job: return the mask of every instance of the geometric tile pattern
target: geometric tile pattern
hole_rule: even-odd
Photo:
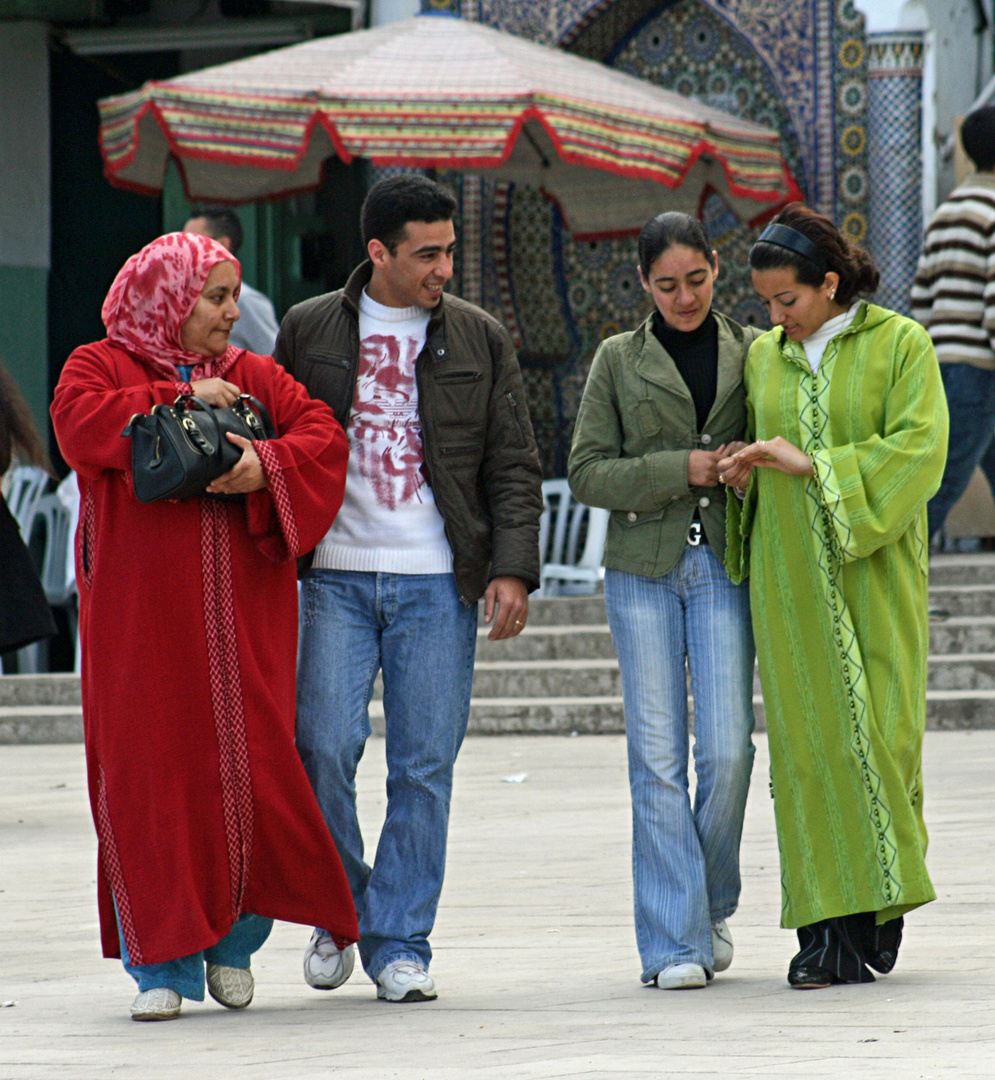
[[[863,17],[850,0],[605,0],[421,0],[424,11],[446,11],[585,56],[780,131],[782,153],[812,206],[832,216],[853,240],[866,243],[869,197],[867,52]],[[564,476],[573,423],[593,354],[602,338],[637,325],[650,309],[638,281],[635,239],[577,242],[565,231],[558,210],[532,189],[481,182],[479,249],[481,290],[479,303],[505,322],[517,338],[545,474]],[[721,261],[715,306],[743,324],[768,326],[766,314],[753,293],[746,259],[761,226],[740,224],[717,193],[706,193],[698,211]]]
[[[909,315],[909,295],[922,238],[921,195],[921,102],[923,43],[921,34],[873,34],[868,39],[868,83],[870,103],[869,146],[874,169],[871,176],[869,246],[883,278],[874,302]]]

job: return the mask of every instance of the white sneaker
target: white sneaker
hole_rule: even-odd
[[[722,972],[729,968],[732,962],[734,953],[733,939],[724,919],[711,925],[711,940],[713,952],[713,968],[715,972]]]
[[[170,1020],[179,1017],[183,998],[176,992],[167,988],[155,988],[138,994],[131,1006],[130,1010],[132,1019],[138,1021],[151,1021]]]
[[[377,977],[377,998],[393,1002],[409,1002],[434,1000],[437,996],[434,982],[420,963],[405,958],[387,964]]]
[[[303,963],[305,981],[313,988],[321,990],[330,990],[339,987],[347,981],[353,972],[355,960],[355,948],[352,944],[342,950],[338,949],[330,935],[321,933],[315,929],[304,954]]]
[[[254,991],[254,979],[249,969],[242,969],[212,963],[208,963],[206,967],[207,986],[210,994],[214,999],[227,1008],[234,1009],[242,1009],[248,1006],[252,1000]]]
[[[679,990],[705,987],[707,980],[705,969],[700,965],[693,963],[676,963],[670,965],[657,975],[656,982],[658,988],[669,990]]]

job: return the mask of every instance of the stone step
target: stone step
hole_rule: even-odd
[[[621,695],[498,697],[477,697],[472,700],[468,733],[481,735],[516,734],[603,734],[624,732],[624,715]],[[81,743],[83,739],[82,713],[78,706],[20,706],[15,708],[0,708],[0,745]],[[927,726],[928,730],[995,729],[995,690],[950,690],[927,690]],[[370,706],[371,725],[375,734],[382,736],[384,732],[382,702],[376,699]],[[765,730],[763,699],[758,694],[753,700],[758,731]],[[689,701],[689,712],[693,712],[693,703]]]
[[[963,585],[931,586],[929,592],[931,609],[935,607],[943,610],[950,616],[958,617],[965,616],[983,616],[995,612],[995,584],[982,584],[980,585]]]
[[[959,554],[935,555],[930,558],[929,574],[930,586],[967,585],[995,584],[995,552],[980,552],[975,554]]]
[[[79,705],[81,700],[80,679],[79,674],[69,673],[43,673],[45,674],[7,675],[0,677],[0,709],[21,705],[50,705],[54,706]]]
[[[953,617],[940,621],[930,622],[930,655],[941,655],[995,653],[995,618],[989,615],[967,615]]]
[[[571,597],[545,597],[531,596],[529,602],[528,625],[532,627],[541,626],[572,625],[598,625],[607,623],[603,593],[594,595]],[[483,604],[480,604],[480,621],[483,626]]]
[[[474,670],[473,698],[513,698],[622,696],[621,679],[617,661],[610,659],[572,660],[500,661],[478,663]],[[995,653],[966,653],[946,656],[930,655],[928,664],[927,689],[947,691],[995,690]],[[760,695],[759,673],[755,673],[754,694]]]
[[[477,662],[532,660],[601,659],[613,659],[616,655],[607,623],[599,625],[557,625],[539,626],[527,625],[519,635],[508,640],[492,642],[487,639],[488,629],[482,628],[478,631]]]
[[[0,707],[0,745],[83,743],[82,709],[79,705],[19,705]]]
[[[477,662],[533,660],[609,659],[616,656],[608,625],[527,626],[516,638],[498,642],[488,641],[486,627],[478,631]],[[930,622],[930,650],[931,654],[995,653],[995,617],[988,615],[966,615]]]

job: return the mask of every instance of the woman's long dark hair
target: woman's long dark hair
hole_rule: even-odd
[[[880,274],[872,258],[866,251],[850,243],[830,220],[800,203],[792,203],[784,208],[770,223],[785,225],[797,231],[815,245],[823,261],[823,266],[795,251],[769,242],[757,241],[750,251],[749,262],[752,269],[761,270],[793,267],[800,283],[814,287],[822,286],[827,270],[840,275],[835,301],[847,309],[856,297],[870,295],[878,289]]]
[[[14,456],[44,469],[51,474],[53,470],[46,450],[34,425],[28,405],[9,372],[0,363],[0,475],[8,470]]]

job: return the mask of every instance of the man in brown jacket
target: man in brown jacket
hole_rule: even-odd
[[[538,524],[542,509],[541,475],[517,360],[508,333],[490,314],[442,291],[452,272],[455,201],[446,189],[421,175],[401,175],[374,184],[362,209],[362,228],[369,256],[341,290],[298,304],[285,316],[274,355],[316,397],[330,404],[349,437],[350,459],[344,503],[334,524],[308,561],[303,578],[296,743],[348,875],[359,918],[361,961],[383,1001],[418,1001],[436,998],[429,942],[442,886],[453,767],[468,721],[479,600],[483,596],[491,640],[511,638],[526,625],[529,592],[539,584]],[[355,772],[370,731],[368,711],[377,672],[382,670],[388,776],[386,817],[372,868],[365,862],[355,803]],[[324,928],[316,928],[304,956],[305,980],[316,989],[332,989],[347,981],[354,964],[353,948],[340,949]]]

